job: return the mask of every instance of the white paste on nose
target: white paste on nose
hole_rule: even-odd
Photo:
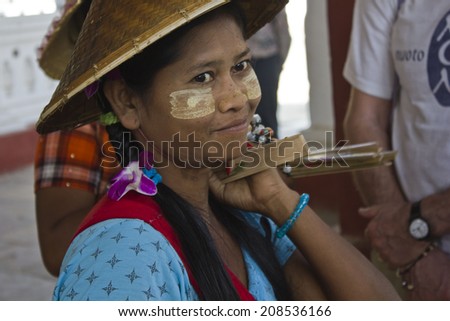
[[[180,119],[194,119],[203,117],[209,115],[215,111],[215,101],[212,92],[212,88],[206,88],[204,89],[188,89],[172,92],[170,95],[170,103],[172,107],[171,111],[171,115],[175,118]]]
[[[255,72],[252,70],[247,76],[242,79],[243,84],[247,87],[247,96],[249,100],[252,100],[257,99],[261,97],[261,90],[258,79]]]

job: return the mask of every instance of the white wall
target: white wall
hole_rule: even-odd
[[[53,14],[40,14],[42,15],[8,17],[0,16],[0,136],[29,128],[35,124],[42,109],[48,102],[55,88],[57,83],[45,76],[39,67],[36,60],[36,51],[53,17]]]
[[[308,141],[316,141],[322,144],[328,143],[325,138],[326,132],[334,130],[334,118],[332,96],[331,68],[327,16],[327,0],[290,0],[286,8],[290,31],[292,38],[292,44],[280,80],[278,95],[280,104],[278,114],[280,137],[291,135],[301,132]]]
[[[279,105],[277,115],[279,126],[278,134],[280,138],[297,134],[310,126],[309,103],[309,86],[305,45],[305,33],[304,24],[306,12],[306,1],[292,0],[286,5],[286,10],[288,21],[290,34],[292,39],[291,46],[280,77],[280,81],[278,91],[278,97]]]

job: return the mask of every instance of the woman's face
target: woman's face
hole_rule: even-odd
[[[250,63],[251,56],[240,27],[231,15],[221,14],[213,19],[191,29],[182,40],[181,54],[178,60],[159,71],[155,76],[151,87],[141,98],[141,105],[138,111],[140,129],[148,139],[154,142],[156,149],[160,148],[180,162],[189,161],[188,166],[199,166],[215,159],[231,159],[238,155],[239,147],[245,143],[250,121],[260,100],[261,93],[258,81]]]

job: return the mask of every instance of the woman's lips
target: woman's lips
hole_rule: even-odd
[[[248,122],[246,117],[245,119],[243,119],[231,122],[228,124],[214,131],[218,132],[222,132],[231,133],[246,131],[248,130]]]

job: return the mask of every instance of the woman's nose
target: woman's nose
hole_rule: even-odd
[[[244,91],[243,86],[230,77],[230,78],[227,82],[223,84],[221,91],[218,96],[218,110],[224,113],[230,110],[235,110],[237,111],[245,107],[248,103],[248,98]]]

